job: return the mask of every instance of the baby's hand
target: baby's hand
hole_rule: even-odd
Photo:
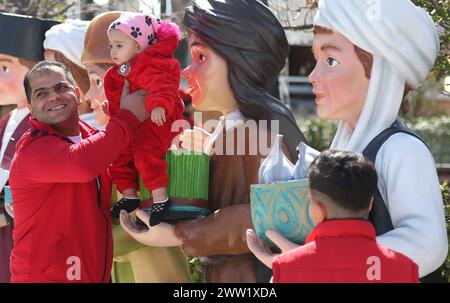
[[[161,107],[156,107],[152,110],[151,115],[151,120],[159,126],[162,126],[166,121],[165,113],[165,109]]]

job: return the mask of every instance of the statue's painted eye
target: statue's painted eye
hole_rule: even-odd
[[[7,73],[10,72],[10,68],[6,66],[2,66],[2,71],[3,73]]]
[[[333,67],[337,65],[338,63],[338,61],[330,57],[328,59],[327,57],[327,62],[328,66]]]
[[[103,86],[103,82],[99,79],[97,79],[96,82],[97,87],[100,88]]]

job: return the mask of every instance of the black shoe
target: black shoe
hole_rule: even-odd
[[[162,222],[165,216],[169,210],[171,204],[171,200],[169,199],[165,202],[154,203],[150,213],[150,226],[154,226],[160,224],[158,223]]]
[[[140,203],[140,199],[136,198],[131,199],[125,198],[123,198],[119,201],[111,208],[110,213],[112,217],[112,218],[117,219],[119,218],[120,211],[123,210],[127,211],[127,213],[129,213],[133,211],[139,207]]]

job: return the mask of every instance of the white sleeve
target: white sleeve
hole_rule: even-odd
[[[376,168],[379,175],[379,188],[382,196],[388,208],[394,228],[393,230],[377,237],[378,242],[409,257],[419,266],[419,276],[422,277],[436,270],[444,261],[447,255],[448,247],[445,219],[442,197],[434,160],[428,148],[418,139],[406,134],[401,133],[394,135],[387,140],[378,153],[376,161]]]

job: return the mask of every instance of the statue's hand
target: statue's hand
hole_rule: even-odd
[[[254,255],[264,264],[268,267],[272,269],[272,263],[274,258],[279,255],[272,252],[264,241],[257,236],[254,230],[248,228],[246,232],[247,245]],[[288,240],[278,233],[274,231],[266,231],[266,236],[281,249],[282,253],[292,249],[298,247],[298,245]]]
[[[123,209],[120,213],[120,222],[123,228],[137,241],[143,244],[148,246],[159,247],[167,247],[178,246],[182,244],[182,242],[175,234],[173,225],[166,223],[161,223],[155,226],[150,227],[149,224],[150,215],[146,212],[142,210],[138,210],[136,213],[137,217],[141,220],[147,225],[147,229],[141,229],[137,226],[135,218],[127,214]]]
[[[282,252],[286,252],[290,250],[294,249],[301,246],[295,243],[294,243],[287,239],[277,232],[272,230],[270,230],[265,233],[268,238],[276,245],[280,248]]]
[[[196,127],[195,126],[193,130],[189,129],[184,131],[180,137],[181,145],[182,148],[189,151],[201,152],[205,152],[205,146],[211,134],[204,130],[200,128]]]

